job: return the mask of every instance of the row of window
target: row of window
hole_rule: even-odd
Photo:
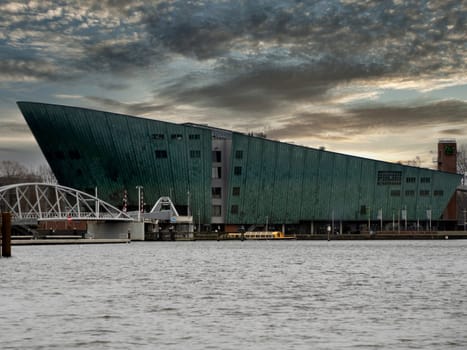
[[[212,198],[222,198],[222,191],[221,187],[212,187]],[[240,187],[233,187],[232,190],[232,196],[239,196],[240,194]]]
[[[212,190],[212,198],[222,198],[222,192],[221,187],[213,187]],[[233,187],[232,190],[232,196],[239,196],[240,194],[240,187]],[[405,190],[405,196],[407,197],[411,197],[415,196],[415,190]],[[391,190],[390,195],[394,197],[397,197],[401,195],[401,191],[399,190]],[[428,196],[430,195],[430,191],[428,190],[420,190],[419,193],[420,196]],[[442,190],[434,190],[433,195],[436,196],[442,196],[444,195],[444,191]]]
[[[401,191],[399,190],[391,190],[390,195],[394,197],[397,197],[401,195]],[[405,190],[405,196],[408,197],[415,196],[415,190]],[[430,196],[430,191],[428,190],[420,190],[419,193],[420,196]],[[444,195],[444,191],[442,190],[434,190],[433,194],[435,195],[433,196],[442,196]]]
[[[378,171],[377,176],[377,184],[380,185],[400,185],[401,183],[402,176],[402,172],[400,171]],[[430,183],[432,178],[428,177],[420,177],[420,183]],[[416,183],[417,179],[416,177],[408,177],[405,179],[407,184],[408,183]]]
[[[165,134],[155,133],[151,135],[151,138],[155,140],[164,140],[165,138]],[[183,139],[183,135],[181,134],[171,134],[170,137],[170,139],[175,140],[181,140]],[[198,140],[201,138],[200,135],[201,134],[189,134],[188,137],[191,140]]]
[[[166,150],[155,150],[155,157],[159,159],[163,159],[168,158],[168,154]],[[201,151],[199,150],[190,150],[190,158],[201,158]]]

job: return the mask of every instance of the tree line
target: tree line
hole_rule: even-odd
[[[58,183],[50,167],[46,164],[42,164],[35,168],[29,168],[17,161],[8,160],[4,160],[0,162],[0,186],[17,183],[31,182],[54,183]]]

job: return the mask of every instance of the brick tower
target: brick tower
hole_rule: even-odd
[[[438,170],[453,173],[457,173],[457,149],[455,140],[440,140],[438,143]],[[455,192],[443,214],[443,220],[457,220],[457,211],[456,194]]]

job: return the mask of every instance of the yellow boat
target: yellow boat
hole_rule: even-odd
[[[296,239],[295,235],[291,236],[287,235],[280,231],[248,231],[244,233],[228,233],[227,236],[228,239],[235,239],[256,240],[269,240],[292,239]]]

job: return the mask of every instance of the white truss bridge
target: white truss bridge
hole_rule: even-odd
[[[124,212],[97,197],[75,189],[55,184],[45,183],[19,183],[0,187],[0,211],[9,211],[12,215],[12,222],[17,224],[44,221],[78,220],[93,221],[113,221],[130,222],[134,219]]]

